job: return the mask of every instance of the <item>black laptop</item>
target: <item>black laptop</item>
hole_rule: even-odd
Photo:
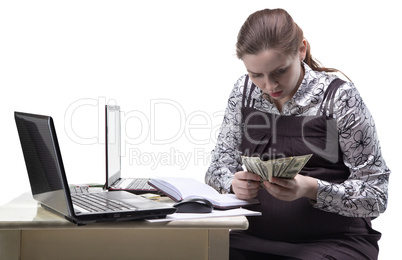
[[[121,163],[121,130],[120,107],[116,105],[113,106],[109,105],[105,105],[105,145],[106,153],[106,189],[117,191],[117,190],[124,191],[128,191],[135,194],[153,193],[157,193],[156,189],[148,184],[149,178],[122,178]]]
[[[64,217],[71,222],[78,224],[86,224],[105,221],[118,221],[149,218],[162,218],[169,214],[175,213],[176,209],[167,205],[147,199],[125,191],[103,191],[95,193],[83,193],[71,194],[66,175],[52,117],[18,112],[14,113],[29,179],[33,196],[43,207]]]

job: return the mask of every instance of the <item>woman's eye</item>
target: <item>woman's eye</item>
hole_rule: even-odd
[[[281,75],[285,73],[286,72],[286,68],[282,69],[280,69],[274,72],[274,75]]]
[[[257,78],[262,76],[259,74],[251,74],[252,79],[253,78]]]
[[[273,72],[272,74],[275,76],[280,76],[286,73],[287,69],[288,68],[282,68],[284,69],[279,69]]]

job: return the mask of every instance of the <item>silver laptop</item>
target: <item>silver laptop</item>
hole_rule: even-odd
[[[106,130],[105,138],[106,160],[106,189],[113,190],[128,191],[135,194],[152,193],[157,193],[157,190],[148,184],[149,178],[122,178],[121,163],[121,128],[120,107],[116,105],[116,106],[105,105],[105,132]]]
[[[120,221],[155,217],[160,218],[164,217],[168,214],[174,213],[176,209],[167,205],[147,199],[125,191],[116,191],[112,192],[104,191],[92,193],[71,194],[65,171],[52,117],[46,116],[16,112],[14,114],[30,183],[33,197],[45,208],[64,217],[71,222],[78,224],[86,224],[104,221]]]

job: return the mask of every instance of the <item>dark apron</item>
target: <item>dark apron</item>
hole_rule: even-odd
[[[242,156],[258,156],[263,160],[283,157],[314,154],[299,174],[309,176],[326,181],[339,184],[345,181],[350,176],[350,171],[344,164],[341,150],[339,146],[336,122],[333,118],[334,95],[343,81],[336,78],[328,87],[324,95],[324,100],[318,113],[324,115],[310,116],[281,116],[259,111],[253,108],[253,100],[250,95],[256,87],[253,83],[250,92],[246,97],[248,75],[244,90],[242,111],[244,130],[241,146]],[[345,217],[335,213],[330,213],[313,207],[307,198],[303,198],[290,202],[279,200],[269,194],[265,189],[261,189],[258,194],[260,205],[252,206],[250,209],[262,212],[262,216],[254,217],[248,217],[249,223],[249,228],[246,232],[250,235],[269,240],[297,243],[320,239],[343,237],[349,235],[362,235],[372,233],[370,218],[361,218]],[[377,247],[376,241],[381,237],[377,232],[372,244]]]

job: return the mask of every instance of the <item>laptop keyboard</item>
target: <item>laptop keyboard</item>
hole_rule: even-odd
[[[73,186],[75,187],[70,187],[70,193],[72,194],[76,194],[89,193],[89,187],[85,186],[84,187],[80,186]]]
[[[74,204],[91,212],[117,211],[137,209],[133,206],[123,202],[111,199],[107,199],[98,193],[88,193],[86,194],[81,194],[72,196],[73,205]]]
[[[126,189],[141,190],[154,190],[154,188],[148,184],[148,180],[150,179],[144,179],[136,178],[138,179],[133,179],[133,181],[128,185]]]

